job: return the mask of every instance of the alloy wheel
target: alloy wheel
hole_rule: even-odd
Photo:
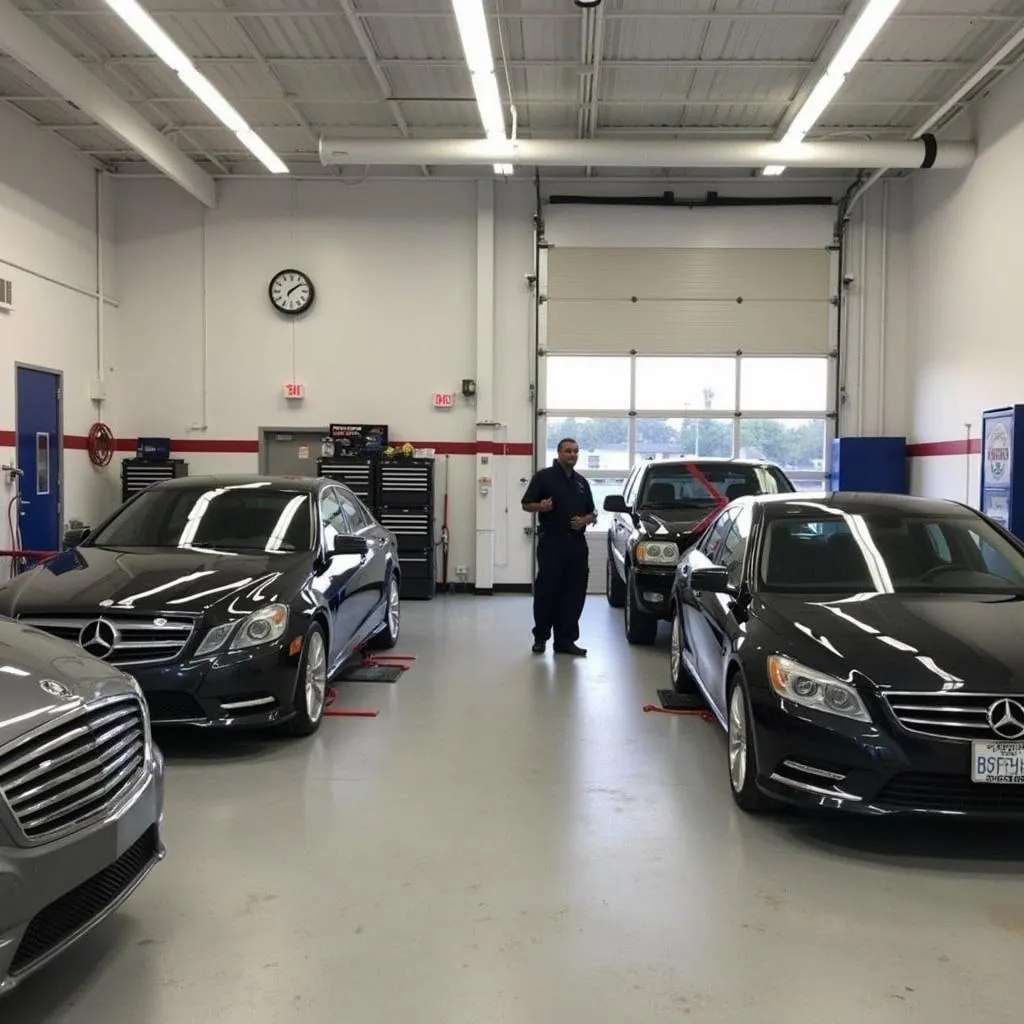
[[[670,659],[671,671],[673,680],[679,679],[681,675],[682,649],[681,628],[681,619],[679,609],[674,612],[671,635]]]
[[[397,639],[398,637],[400,624],[400,598],[399,589],[393,577],[389,582],[388,589],[387,620],[388,628],[392,638]]]
[[[746,706],[742,687],[737,683],[732,692],[730,703],[728,738],[730,779],[734,791],[738,793],[742,791],[746,782],[748,753],[748,734]]]
[[[318,631],[314,631],[309,636],[306,656],[305,685],[306,711],[310,722],[316,722],[322,714],[326,697],[327,675],[325,643],[322,634]]]

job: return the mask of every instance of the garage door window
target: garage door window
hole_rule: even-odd
[[[628,473],[637,463],[683,456],[766,459],[780,465],[799,490],[821,490],[827,470],[827,448],[832,431],[831,382],[834,366],[829,356],[747,355],[740,353],[733,356],[549,355],[543,358],[541,400],[547,444],[547,463],[553,460],[558,439],[569,435],[580,443],[579,467],[590,479],[599,508],[598,531],[606,529],[610,518],[599,510],[605,494],[621,492]]]

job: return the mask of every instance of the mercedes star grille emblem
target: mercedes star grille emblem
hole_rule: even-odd
[[[994,732],[1003,739],[1014,740],[1024,738],[1024,705],[1015,700],[1007,699],[1001,699],[992,704],[989,708],[987,714],[988,723]]]
[[[73,692],[65,685],[55,680],[49,679],[44,679],[40,681],[40,688],[46,693],[51,696],[62,699],[72,699],[74,696]]]
[[[79,632],[78,640],[83,649],[95,657],[103,659],[109,656],[116,646],[119,638],[116,628],[108,620],[101,618],[86,623]]]

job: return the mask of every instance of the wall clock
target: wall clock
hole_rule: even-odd
[[[306,273],[295,269],[285,269],[276,273],[270,282],[268,290],[270,301],[279,312],[291,316],[298,315],[305,312],[312,306],[315,296],[315,290],[311,279]]]

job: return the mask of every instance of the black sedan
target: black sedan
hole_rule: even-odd
[[[1024,545],[998,525],[963,504],[909,497],[839,493],[742,498],[725,508],[700,541],[679,563],[673,595],[671,677],[677,691],[701,691],[728,735],[729,778],[736,804],[750,812],[782,803],[876,815],[901,814],[1021,818],[1024,807]]]
[[[236,476],[183,478],[154,485],[127,502],[74,547],[0,586],[0,613],[79,644],[89,653],[131,673],[140,683],[154,722],[223,727],[285,725],[294,735],[311,735],[323,719],[328,679],[362,646],[394,646],[400,630],[400,566],[395,539],[345,486],[323,479]]]
[[[688,457],[637,463],[626,481],[622,493],[605,497],[604,510],[614,513],[609,527],[606,572],[606,597],[614,608],[624,607],[625,636],[630,644],[652,644],[656,640],[659,622],[671,619],[670,595],[675,570],[682,552],[698,540],[716,508],[745,494],[794,493],[795,487],[783,471],[771,463],[746,459]]]

